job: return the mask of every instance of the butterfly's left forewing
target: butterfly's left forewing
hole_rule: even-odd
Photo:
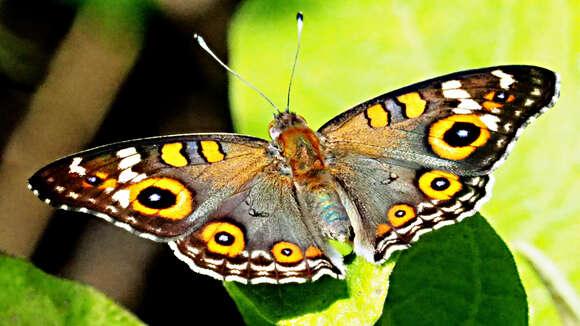
[[[194,228],[200,227],[222,200],[232,195],[272,161],[266,153],[267,142],[257,138],[225,134],[198,134],[190,135],[152,138],[118,143],[97,148],[66,157],[41,169],[29,179],[29,186],[36,195],[47,203],[60,208],[93,214],[144,237],[160,241],[166,241],[184,236]]]
[[[325,144],[332,173],[345,192],[343,200],[348,203],[355,231],[355,251],[373,262],[384,262],[392,251],[406,248],[422,234],[436,228],[451,224],[473,214],[490,195],[492,180],[491,172],[503,162],[525,126],[555,103],[559,92],[558,75],[546,69],[532,66],[500,66],[455,73],[416,84],[383,95],[354,107],[325,124],[319,131]]]

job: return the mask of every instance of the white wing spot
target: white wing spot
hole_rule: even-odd
[[[526,99],[525,104],[524,102],[524,106],[531,106],[534,102],[534,100],[530,99]]]
[[[441,88],[445,90],[452,89],[456,89],[461,87],[462,85],[460,81],[458,80],[451,80],[449,81],[444,82],[441,84]]]
[[[509,89],[510,85],[514,83],[516,79],[513,79],[513,76],[506,73],[501,70],[495,70],[490,73],[493,75],[500,78],[500,86],[504,89]]]
[[[126,189],[122,190],[119,190],[113,194],[112,199],[118,202],[123,208],[127,208],[129,206],[130,202],[130,191]]]
[[[471,98],[471,95],[466,91],[462,89],[452,89],[450,90],[445,90],[443,91],[443,95],[447,98],[459,99],[464,98],[464,99],[469,98]]]
[[[497,131],[498,129],[498,122],[501,120],[496,116],[488,114],[486,114],[481,116],[480,115],[480,119],[488,128],[489,129],[493,131]]]
[[[123,183],[125,183],[137,177],[138,175],[137,173],[133,171],[129,168],[130,169],[126,169],[121,172],[118,177],[118,182]]]
[[[131,167],[137,164],[141,161],[141,155],[137,154],[138,155],[132,155],[124,158],[120,161],[118,166],[119,170],[123,170]]]
[[[78,193],[74,192],[69,192],[66,196],[71,198],[74,199],[78,199],[79,195]]]
[[[122,158],[124,158],[131,155],[137,154],[137,151],[135,147],[129,147],[131,148],[127,148],[120,150],[116,153],[117,157]]]
[[[80,175],[80,176],[84,176],[86,173],[86,169],[83,167],[82,167],[79,165],[83,159],[80,157],[75,157],[69,167],[69,173],[76,173]]]
[[[458,108],[460,108],[472,110],[477,110],[481,109],[481,106],[475,101],[471,99],[460,99],[460,103],[458,106]]]

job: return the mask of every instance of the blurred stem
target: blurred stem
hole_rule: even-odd
[[[580,299],[573,286],[568,281],[562,273],[551,260],[547,257],[538,249],[529,243],[523,242],[514,242],[512,247],[524,257],[538,276],[549,292],[562,320],[562,325],[567,326],[576,326],[580,325]]]
[[[14,131],[7,143],[0,167],[0,192],[2,196],[0,203],[0,247],[12,254],[27,257],[31,255],[53,211],[32,196],[25,186],[26,179],[44,164],[66,154],[77,151],[90,141],[99,127],[128,73],[134,64],[142,45],[144,22],[144,2],[127,0],[113,1],[91,0],[83,3],[68,33],[51,61],[47,75],[32,98],[28,114]]]

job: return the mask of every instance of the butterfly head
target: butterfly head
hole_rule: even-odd
[[[269,132],[271,139],[275,142],[277,142],[279,136],[283,133],[289,129],[298,127],[301,128],[308,128],[306,120],[302,117],[294,113],[290,112],[281,112],[274,115],[274,120],[270,123],[269,128]]]

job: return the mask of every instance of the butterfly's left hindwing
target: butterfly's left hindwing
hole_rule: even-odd
[[[271,162],[266,153],[267,142],[256,138],[224,134],[202,135],[192,135],[151,138],[108,145],[66,157],[43,168],[29,179],[29,186],[38,197],[55,207],[94,214],[141,236],[160,241],[167,241],[186,234],[193,228],[201,226],[209,213],[215,209],[220,201],[234,193]]]
[[[240,192],[224,201],[206,224],[184,239],[170,243],[176,255],[194,270],[221,280],[255,284],[260,283],[281,283],[314,281],[324,275],[343,279],[345,270],[341,255],[328,244],[320,231],[304,223],[304,215],[300,208],[294,190],[294,185],[291,178],[274,173],[264,171]]]
[[[543,68],[531,66],[499,66],[456,73],[423,82],[388,93],[354,107],[325,124],[319,131],[324,140],[331,172],[346,193],[342,201],[351,203],[350,215],[355,229],[355,251],[373,262],[384,262],[393,250],[405,249],[422,234],[436,228],[451,224],[475,213],[489,196],[493,179],[490,173],[503,162],[525,126],[555,103],[559,92],[559,83],[557,74]]]

